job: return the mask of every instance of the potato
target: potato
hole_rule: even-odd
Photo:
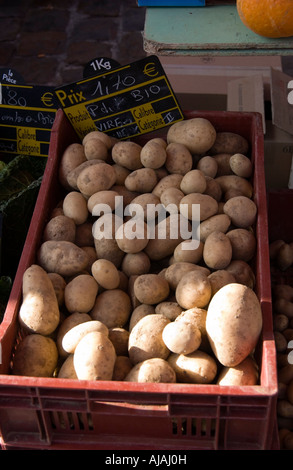
[[[279,249],[275,259],[276,263],[280,270],[284,271],[290,267],[293,263],[293,250],[291,245],[287,243],[284,243]]]
[[[130,141],[119,141],[113,146],[112,151],[112,158],[115,163],[120,165],[132,171],[136,170],[143,167],[143,165],[140,158],[142,147],[138,144],[134,142]]]
[[[192,154],[202,154],[208,151],[213,145],[216,139],[216,131],[211,122],[204,118],[199,117],[180,121],[170,126],[167,133],[167,142],[169,143],[174,142],[182,144],[186,146]]]
[[[223,193],[227,193],[227,192],[232,190],[236,191],[236,197],[240,194],[249,198],[251,198],[253,194],[253,189],[252,185],[249,181],[244,178],[240,177],[236,175],[225,175],[221,176],[216,176],[215,180],[220,186]]]
[[[174,173],[184,175],[192,169],[193,161],[192,156],[190,152],[187,147],[180,143],[174,142],[167,145],[166,150],[167,158],[166,156],[165,166],[169,173]]]
[[[98,285],[103,287],[105,289],[114,289],[119,287],[120,281],[120,276],[118,270],[114,264],[110,261],[105,259],[97,259],[92,265],[91,270],[92,274]]]
[[[99,286],[96,280],[92,275],[88,274],[80,274],[75,277],[69,282],[67,284],[65,288],[64,295],[65,306],[70,313],[77,311],[81,313],[88,313],[94,306]]]
[[[176,383],[176,376],[175,372],[171,366],[169,365],[167,361],[161,358],[152,358],[141,362],[135,365],[134,366],[127,375],[124,380],[128,382],[149,383]]]
[[[145,193],[137,196],[132,199],[131,204],[132,205],[138,204],[143,209],[144,219],[146,221],[151,220],[152,216],[151,212],[149,209],[151,205],[153,206],[160,211],[161,207],[160,206],[161,202],[159,197],[152,193]],[[154,214],[153,218],[157,217],[157,215],[154,210]]]
[[[165,315],[170,321],[174,321],[182,312],[182,307],[180,307],[178,303],[173,301],[167,301],[167,300],[157,304],[155,308],[155,313],[158,314]]]
[[[206,177],[206,189],[204,193],[205,194],[212,197],[214,199],[220,204],[222,201],[221,202],[222,196],[222,190],[220,184],[214,179],[207,176]],[[220,208],[220,206],[219,206],[218,210],[219,214],[221,212],[223,212],[219,210]]]
[[[168,297],[170,290],[168,282],[160,276],[156,274],[149,274],[143,274],[137,277],[134,283],[134,293],[136,297],[141,303],[153,305],[163,301]]]
[[[140,155],[140,159],[143,166],[147,168],[158,169],[164,165],[167,157],[166,150],[166,146],[159,143],[156,139],[151,139],[142,147]]]
[[[78,324],[74,326],[65,333],[62,339],[62,347],[65,352],[69,354],[73,354],[78,344],[83,337],[92,331],[96,331],[102,333],[107,336],[109,336],[109,332],[108,328],[104,324],[99,321],[91,320]]]
[[[246,156],[240,153],[235,153],[237,154],[232,155],[229,162],[231,168],[234,174],[245,178],[249,178],[252,176],[253,168],[251,160]]]
[[[120,226],[115,233],[115,239],[118,246],[124,253],[136,253],[140,252],[145,249],[149,241],[148,234],[148,225],[144,222],[143,217],[136,218],[136,216],[120,225]]]
[[[25,336],[18,346],[13,359],[12,372],[15,375],[34,377],[52,377],[57,366],[58,358],[58,351],[55,342],[50,338],[37,333]]]
[[[130,191],[141,193],[149,193],[153,190],[157,183],[157,176],[155,172],[152,168],[141,168],[131,172],[126,178],[124,183],[126,188]]]
[[[186,217],[190,220],[194,220],[198,221],[198,215],[197,211],[194,211],[193,206],[198,204],[200,207],[200,212],[199,216],[201,221],[205,220],[212,216],[217,214],[218,210],[218,203],[215,199],[208,195],[199,193],[192,193],[185,196],[181,199],[180,206],[180,211],[182,215]]]
[[[82,163],[86,161],[86,157],[84,151],[83,145],[80,143],[73,143],[68,145],[62,155],[59,166],[59,170],[58,174],[59,180],[61,184],[65,189],[70,190],[72,189],[67,180],[67,176],[73,169],[77,167]]]
[[[115,208],[115,202],[120,200],[115,198],[119,196],[118,192],[108,189],[110,190],[102,190],[95,193],[90,196],[87,201],[87,207],[89,212],[93,215],[97,215],[97,210],[100,216],[100,209],[101,209],[103,204],[104,204],[109,207],[112,212]]]
[[[203,252],[203,259],[205,263],[209,268],[214,269],[224,269],[230,264],[232,257],[232,248],[231,243],[228,237],[223,233],[219,231],[214,231],[208,235],[205,241]]]
[[[87,207],[87,202],[83,195],[79,192],[75,191],[70,191],[65,197],[63,201],[63,209],[64,215],[72,219],[75,223],[77,225],[83,224],[87,219],[89,214]]]
[[[156,185],[152,191],[152,195],[153,194],[159,198],[160,198],[163,192],[164,191],[170,187],[180,189],[180,184],[182,180],[183,176],[183,175],[176,173],[172,174],[167,175],[160,180]]]
[[[206,274],[199,270],[192,270],[184,275],[178,284],[175,293],[176,300],[179,305],[185,309],[189,309],[195,307],[203,308],[209,303],[211,296],[211,285],[209,280]]]
[[[232,259],[239,259],[247,262],[251,261],[256,252],[256,238],[254,234],[251,230],[239,228],[237,228],[227,232],[226,234],[229,239],[231,243],[232,249]]]
[[[156,223],[153,234],[151,230],[150,238],[148,243],[144,249],[145,253],[147,254],[151,261],[158,261],[162,259],[172,255],[177,245],[183,240],[181,234],[184,229],[181,225],[182,220],[179,214],[172,214],[157,224]],[[190,227],[187,228],[190,230]]]
[[[48,273],[48,276],[52,282],[55,293],[59,307],[61,307],[64,303],[64,291],[66,286],[66,282],[64,278],[58,274],[56,273]]]
[[[275,260],[275,259],[280,247],[285,243],[284,240],[279,240],[281,239],[273,241],[269,245],[269,252],[270,258],[271,260]]]
[[[246,262],[242,260],[232,260],[231,262],[225,269],[235,277],[236,283],[240,283],[245,285],[251,288],[254,288],[256,280],[255,279],[255,275],[250,265]]]
[[[117,219],[116,215],[109,213],[100,216],[97,221],[93,224],[93,228],[94,244],[97,256],[97,258],[101,258],[106,259],[112,262],[116,267],[120,266],[125,253],[120,249],[115,238],[115,232],[117,228],[121,222],[121,219]]]
[[[289,324],[289,320],[287,316],[283,314],[274,314],[273,317],[273,327],[274,331],[279,331],[281,332],[288,328]]]
[[[82,144],[85,145],[88,140],[94,139],[98,139],[102,141],[110,151],[111,147],[112,149],[112,138],[103,132],[98,130],[93,130],[95,131],[91,131],[88,133],[83,137]]]
[[[168,362],[174,370],[176,374],[177,382],[183,383],[204,384],[208,384],[212,383],[216,376],[217,372],[217,366],[216,362],[213,357],[206,353],[200,350],[197,350],[192,353],[187,355],[171,353],[168,359]]]
[[[110,164],[104,162],[93,165],[87,167],[83,169],[77,178],[77,186],[79,190],[84,196],[88,198],[95,193],[101,190],[108,190],[115,184],[116,180],[116,175],[115,171]]]
[[[89,246],[94,246],[94,239],[92,231],[93,227],[92,221],[88,220],[83,223],[79,225],[76,225],[76,229],[75,244],[80,247]]]
[[[129,332],[130,332],[139,320],[147,315],[158,313],[160,313],[155,311],[155,307],[154,305],[146,304],[141,304],[136,307],[133,310],[130,317],[129,324]]]
[[[199,239],[203,242],[205,242],[207,238],[211,233],[216,231],[219,232],[226,233],[228,230],[230,226],[231,222],[231,220],[229,216],[225,214],[217,214],[208,218],[201,222],[198,228],[197,235]]]
[[[78,274],[85,269],[88,263],[88,256],[82,249],[73,243],[68,241],[56,241],[50,240],[41,244],[38,253],[38,263],[48,272],[54,272],[59,274],[64,277],[71,276]]]
[[[126,356],[128,353],[128,348],[129,332],[127,329],[123,328],[114,327],[109,329],[109,338],[114,346],[115,350],[117,356]]]
[[[215,142],[210,150],[210,154],[213,155],[223,153],[227,153],[233,155],[236,153],[240,153],[246,155],[249,150],[249,144],[246,138],[236,133],[230,132],[218,132],[216,136]]]
[[[84,149],[85,155],[88,160],[95,159],[107,160],[108,156],[108,149],[104,142],[101,140],[96,138],[92,138],[92,139],[88,138],[83,145],[84,145]]]
[[[293,287],[287,284],[278,284],[274,286],[273,287],[273,293],[276,298],[282,298],[290,302],[293,301]]]
[[[253,290],[246,286],[236,283],[231,283],[221,288],[212,298],[207,310],[206,329],[212,349],[216,357],[222,365],[229,367],[237,366],[241,362],[254,350],[260,335],[262,328],[262,313],[259,300]]]
[[[182,312],[175,320],[175,322],[179,321],[182,322],[186,322],[187,324],[191,323],[193,325],[198,328],[201,334],[201,339],[200,350],[204,351],[211,354],[211,349],[208,338],[206,328],[206,321],[207,311],[206,309],[194,307],[190,309],[182,311]]]
[[[207,155],[200,159],[197,165],[197,169],[201,171],[207,176],[214,178],[217,174],[218,168],[218,164],[215,158]]]
[[[133,366],[128,356],[117,356],[116,358],[112,379],[114,381],[124,381],[124,380],[127,375],[131,370]]]
[[[93,263],[97,258],[96,250],[95,250],[94,246],[81,246],[82,250],[85,252],[88,257],[88,263],[85,269],[86,272],[91,273],[91,267]]]
[[[287,344],[288,344],[286,339],[282,332],[278,331],[274,331],[274,336],[275,344],[277,352],[285,352],[287,348]]]
[[[76,231],[76,226],[74,220],[71,218],[63,214],[55,217],[49,220],[44,229],[43,236],[43,241],[53,240],[54,241],[69,241],[74,243],[75,239]]]
[[[130,333],[129,338],[128,354],[131,361],[134,365],[145,360],[153,358],[158,358],[167,359],[170,353],[162,338],[162,334],[164,327],[171,321],[163,315],[155,314],[150,314],[140,319],[138,323],[133,327]]]
[[[80,380],[110,380],[112,379],[116,356],[114,346],[106,335],[100,332],[95,331],[89,333],[82,338],[76,347],[73,360],[77,378]]]
[[[225,214],[226,214],[230,217],[232,222],[236,227],[243,228],[247,228],[253,225],[256,219],[257,211],[257,207],[255,203],[249,198],[245,196],[237,196],[228,200],[225,204],[223,209]]]
[[[67,181],[72,191],[73,190],[79,190],[77,182],[78,177],[83,170],[97,164],[104,163],[104,160],[96,159],[90,159],[92,160],[87,160],[69,172],[67,176]]]
[[[174,261],[177,262],[188,262],[196,264],[200,262],[202,260],[203,248],[204,244],[200,241],[198,247],[194,249],[193,244],[194,240],[190,239],[191,240],[185,240],[180,243],[175,248],[173,256],[174,256]]]
[[[212,296],[221,288],[225,285],[236,282],[236,280],[233,274],[224,269],[220,269],[211,273],[208,277],[209,280],[211,284],[212,292]]]
[[[172,322],[166,325],[164,329],[162,334],[164,342],[170,351],[177,354],[189,354],[196,350],[200,347],[201,341],[201,333],[199,329],[192,323],[176,321],[177,322]]]
[[[120,289],[110,289],[112,290],[107,290],[98,295],[94,306],[90,313],[92,320],[98,320],[105,324],[108,328],[119,327],[124,327],[128,320],[131,313],[131,303],[129,295]]]
[[[116,163],[112,165],[112,166],[115,171],[116,175],[116,185],[124,185],[124,182],[131,170],[129,170],[126,168]]]
[[[43,335],[49,335],[55,331],[60,321],[60,315],[58,302],[53,285],[50,278],[43,268],[37,265],[32,265],[26,269],[23,275],[22,286],[22,303],[21,303],[18,316],[21,326],[31,333],[37,333]]]
[[[163,192],[160,199],[161,203],[167,208],[172,209],[172,205],[175,205],[174,210],[178,210],[181,199],[184,197],[184,193],[180,190],[178,188],[174,188],[170,187],[163,191]]]
[[[58,373],[58,378],[65,379],[72,379],[76,380],[77,378],[77,376],[74,367],[73,358],[73,354],[70,354],[65,360],[61,366]]]
[[[254,360],[250,355],[241,362],[241,363],[236,366],[232,367],[224,367],[220,372],[217,380],[217,384],[225,386],[240,386],[257,385],[259,375],[257,366]]]
[[[219,153],[219,154],[212,155],[216,162],[218,167],[216,176],[222,176],[231,175],[234,173],[233,172],[230,165],[230,159],[232,155],[229,153]]]
[[[293,403],[292,405],[289,401],[282,399],[284,400],[278,400],[277,403],[277,414],[282,417],[287,418],[293,418]]]
[[[197,270],[202,272],[207,275],[211,272],[206,268],[202,266],[197,265],[193,263],[185,262],[177,262],[167,267],[164,275],[171,289],[176,290],[177,286],[179,282],[185,274],[191,271]]]
[[[63,338],[67,332],[76,326],[85,322],[88,322],[92,320],[90,316],[91,315],[89,315],[85,313],[74,312],[65,318],[60,325],[58,329],[57,334],[56,343],[58,351],[60,357],[66,357],[68,356],[68,352],[64,350],[63,346],[62,345]]]
[[[185,194],[196,193],[204,193],[206,189],[207,184],[205,175],[204,174],[201,170],[196,169],[192,169],[184,175],[181,181],[180,186],[181,191]]]
[[[137,253],[126,253],[123,259],[121,267],[122,271],[129,277],[132,275],[137,275],[146,274],[150,271],[151,264],[150,260],[148,256],[144,251],[141,251]]]

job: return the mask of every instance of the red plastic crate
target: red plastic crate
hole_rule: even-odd
[[[266,196],[264,174],[263,137],[261,116],[257,113],[211,112],[185,112],[186,118],[204,117],[210,120],[218,131],[236,132],[247,138],[251,144],[251,157],[254,164],[253,184],[255,201],[258,207],[257,230],[257,253],[254,263],[256,278],[256,291],[261,303],[263,315],[263,330],[256,353],[260,369],[260,384],[256,386],[236,387],[213,385],[135,383],[107,381],[83,381],[53,378],[18,377],[9,374],[9,367],[12,354],[18,339],[18,325],[17,318],[21,300],[22,277],[25,269],[35,261],[35,256],[48,215],[63,196],[63,192],[58,181],[58,166],[63,151],[71,142],[78,142],[78,138],[62,111],[58,111],[52,132],[48,162],[10,298],[0,330],[0,339],[2,362],[0,366],[0,435],[3,449],[23,448],[34,449],[143,449],[161,450],[199,449],[212,450],[270,449],[275,447],[274,433],[275,429],[277,385],[275,343],[273,338]]]

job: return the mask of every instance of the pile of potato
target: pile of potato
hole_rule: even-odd
[[[291,267],[292,263],[290,259],[291,244],[283,241],[285,240],[276,240],[270,243],[270,252],[273,278],[272,289],[273,311],[273,321],[274,333],[277,355],[278,381],[278,391],[277,412],[279,433],[281,449],[293,450],[293,286],[288,283],[288,279],[282,280],[282,273],[286,278],[286,271]]]
[[[25,334],[14,355],[12,372],[17,375],[68,378],[83,380],[117,380],[121,381],[237,385],[254,385],[258,383],[258,370],[253,354],[262,329],[262,314],[259,301],[254,291],[255,275],[250,265],[256,250],[255,222],[258,210],[253,200],[252,163],[248,156],[250,144],[242,136],[229,132],[217,132],[211,122],[203,118],[195,118],[172,124],[165,138],[150,138],[144,145],[133,141],[118,141],[98,131],[90,132],[81,143],[71,144],[62,155],[59,171],[59,181],[68,193],[54,210],[45,227],[35,264],[26,269],[23,279],[23,297],[19,315],[19,322]],[[189,245],[193,239],[172,238],[172,229],[178,221],[180,207],[191,226],[194,204],[200,204],[199,242],[197,249]],[[135,236],[131,214],[124,213],[118,229],[114,230],[116,196],[123,196],[123,209],[133,202],[143,209],[142,236]],[[147,209],[151,205],[163,205],[179,209],[169,213],[163,224],[155,219],[153,236],[149,237]],[[111,212],[101,211],[102,203],[111,208]]]

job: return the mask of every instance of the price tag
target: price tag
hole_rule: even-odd
[[[97,129],[120,140],[130,138],[162,128],[184,119],[184,116],[177,101],[169,82],[158,58],[153,55],[133,63],[108,70],[74,83],[55,89],[56,95],[68,119],[81,139],[89,132]]]
[[[44,157],[48,156],[51,129],[54,121],[57,108],[54,88],[43,86],[31,86],[20,84],[11,83],[6,82],[0,84],[0,152],[14,154],[31,155]]]

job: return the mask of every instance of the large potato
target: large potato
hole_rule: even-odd
[[[254,359],[250,355],[239,364],[233,367],[223,367],[219,374],[217,381],[218,385],[234,386],[238,386],[257,385],[259,376],[258,369]]]
[[[239,259],[248,262],[252,259],[256,252],[256,238],[254,234],[251,230],[239,228],[235,228],[235,229],[228,231],[226,235],[229,239],[231,243],[232,249],[232,259]]]
[[[50,240],[43,243],[40,247],[38,253],[38,263],[48,272],[55,272],[63,276],[73,276],[80,273],[87,267],[88,261],[88,255],[79,247],[72,242],[64,241],[56,241]]]
[[[91,271],[94,278],[99,286],[101,286],[105,289],[114,289],[119,287],[120,281],[120,276],[118,270],[115,265],[111,261],[104,259],[99,259],[95,260],[91,267]]]
[[[97,282],[93,276],[89,274],[80,274],[75,277],[70,281],[66,285],[64,293],[64,297],[65,305],[68,311],[68,312],[72,313],[77,311],[81,313],[88,313],[94,306],[99,286]]]
[[[87,201],[81,193],[77,191],[70,191],[65,197],[63,201],[63,211],[64,215],[72,219],[75,223],[77,225],[83,224],[87,219],[89,214],[87,206]]]
[[[201,341],[201,333],[199,329],[191,322],[178,321],[174,321],[166,325],[164,329],[162,334],[163,340],[170,351],[177,354],[189,354],[196,350],[200,347]]]
[[[240,153],[235,153],[237,154],[232,155],[229,162],[231,168],[233,172],[237,175],[242,177],[247,178],[251,177],[253,170],[253,168],[251,160],[246,156]]]
[[[112,149],[112,158],[115,163],[120,165],[132,171],[137,169],[142,168],[143,165],[140,158],[142,147],[138,144],[134,142],[128,141],[120,141],[115,144]]]
[[[127,375],[124,380],[129,382],[148,383],[176,383],[176,375],[173,369],[166,360],[159,358],[151,358],[137,364],[133,366],[133,367]]]
[[[37,265],[32,265],[24,272],[22,284],[22,301],[19,312],[19,320],[22,326],[31,333],[37,333],[43,335],[49,335],[54,332],[58,325],[60,320],[59,306],[53,285],[46,271],[41,267]]]
[[[108,149],[105,143],[101,140],[97,138],[88,138],[84,143],[84,149],[86,157],[88,160],[95,159],[107,160],[108,156]]]
[[[213,352],[221,364],[228,367],[234,367],[241,363],[254,350],[260,335],[262,327],[262,313],[259,300],[253,290],[246,286],[236,283],[232,283],[223,287],[213,296],[207,310],[206,329]]]
[[[150,259],[147,254],[143,251],[136,253],[126,253],[123,259],[121,268],[128,278],[132,275],[139,275],[148,273],[150,269],[151,265]]]
[[[208,235],[205,241],[203,252],[203,259],[205,263],[209,268],[217,270],[218,269],[224,269],[230,264],[232,257],[232,248],[230,240],[227,235],[222,232],[218,231],[214,231]]]
[[[78,344],[83,337],[89,333],[93,331],[97,331],[107,336],[109,335],[109,331],[107,327],[102,323],[98,321],[92,320],[90,321],[86,321],[78,324],[74,326],[65,333],[62,339],[62,347],[64,351],[69,354],[73,354]]]
[[[148,227],[142,216],[137,219],[135,217],[128,220],[121,225],[120,226],[115,233],[115,239],[118,246],[124,253],[138,253],[145,249],[149,241],[148,234]]]
[[[202,221],[207,219],[217,214],[218,212],[218,202],[212,197],[206,194],[198,193],[190,193],[182,198],[180,202],[180,211],[182,215],[186,217],[190,220]],[[200,209],[199,220],[198,219],[198,213],[193,206],[198,205]]]
[[[169,173],[173,174],[177,174],[184,175],[192,169],[193,161],[192,156],[190,152],[187,147],[180,143],[174,142],[173,143],[169,143],[166,149],[167,158],[166,159],[165,166]]]
[[[87,168],[100,163],[104,163],[104,161],[99,159],[90,159],[92,160],[87,160],[72,170],[67,174],[67,181],[72,191],[73,190],[79,190],[77,182],[79,176],[82,171]]]
[[[213,155],[218,154],[225,153],[233,155],[237,153],[247,154],[249,148],[249,144],[247,140],[242,136],[236,133],[230,132],[218,132],[216,136],[215,142],[213,144],[212,148],[210,148],[210,153]]]
[[[196,193],[204,193],[206,189],[207,183],[206,177],[202,171],[198,169],[192,169],[184,175],[181,181],[180,187],[181,191],[185,194]]]
[[[140,319],[136,325],[132,329],[129,336],[129,343],[128,352],[131,362],[134,364],[153,358],[158,358],[167,359],[170,353],[162,338],[162,334],[164,327],[171,321],[163,315],[155,314],[150,314]]]
[[[50,219],[46,225],[43,234],[43,241],[53,240],[54,241],[69,241],[73,243],[75,242],[76,231],[76,227],[75,223],[73,219],[63,214],[60,214]]]
[[[131,313],[131,303],[129,295],[125,292],[120,289],[113,289],[109,290],[106,290],[97,296],[95,304],[93,308],[90,313],[92,319],[101,321],[103,323],[109,328],[118,327],[124,327],[128,320]]]
[[[79,342],[76,347],[73,360],[77,378],[80,380],[112,380],[113,373],[116,357],[114,346],[106,335],[100,332],[94,331],[84,336]]]
[[[136,297],[141,303],[153,305],[163,301],[168,297],[170,289],[167,280],[157,274],[147,273],[149,274],[143,274],[137,277],[134,283],[134,293]]]
[[[59,180],[61,184],[65,189],[70,190],[72,189],[67,180],[67,175],[73,170],[81,164],[86,161],[86,157],[84,151],[83,145],[80,143],[72,143],[66,148],[62,155],[59,167]]]
[[[212,383],[216,376],[217,372],[217,366],[216,362],[213,357],[206,353],[200,350],[197,350],[187,355],[183,354],[177,354],[173,353],[168,357],[168,362],[174,370],[176,374],[177,382],[184,383],[204,384],[208,384]]]
[[[165,145],[163,145],[154,139],[150,139],[142,148],[140,155],[141,163],[142,161],[143,166],[148,168],[157,169],[163,166],[166,160],[167,154],[166,155]]]
[[[180,306],[185,309],[189,309],[195,307],[203,308],[209,303],[211,296],[211,285],[207,275],[200,270],[192,270],[184,275],[178,284],[175,292],[176,300]]]
[[[38,334],[30,334],[23,339],[17,347],[13,362],[12,371],[14,375],[18,375],[32,377],[52,377],[55,369],[56,369],[58,360],[58,352],[56,344],[51,338]]]
[[[169,129],[167,133],[167,142],[169,143],[173,142],[180,143],[186,146],[192,154],[202,154],[208,151],[213,145],[216,139],[216,131],[214,127],[211,122],[204,118],[194,118],[181,121],[173,124]]]
[[[77,181],[77,186],[79,190],[84,196],[88,198],[98,191],[103,190],[108,190],[115,184],[116,180],[116,174],[114,170],[111,165],[103,162],[104,163],[95,164],[84,168],[78,176]]]
[[[131,172],[126,178],[124,184],[129,191],[141,193],[149,193],[153,190],[157,183],[157,176],[155,170],[151,168],[141,168]]]
[[[247,228],[253,225],[256,219],[257,211],[257,207],[253,200],[245,196],[237,196],[228,200],[223,207],[224,213],[228,215],[235,226],[241,228]]]

